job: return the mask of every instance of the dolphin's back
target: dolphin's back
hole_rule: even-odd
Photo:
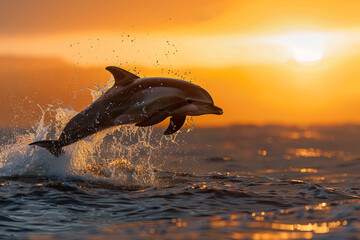
[[[128,95],[128,97],[139,92],[144,93],[149,93],[153,92],[154,94],[173,95],[182,96],[183,98],[190,97],[196,99],[208,99],[211,103],[213,100],[209,93],[198,85],[182,80],[170,78],[153,77],[151,78],[141,78],[137,79],[130,85],[123,89],[124,93]]]

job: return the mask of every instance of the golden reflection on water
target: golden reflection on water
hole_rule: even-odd
[[[286,171],[293,172],[309,173],[318,173],[318,169],[312,168],[290,168]]]
[[[301,148],[299,149],[291,148],[287,150],[287,153],[296,157],[320,157],[331,158],[337,154],[337,152],[331,151],[324,151],[320,149],[308,148],[309,149]]]
[[[263,222],[267,217],[274,217],[274,212],[251,213],[252,221],[245,223],[248,233],[233,232],[231,237],[235,239],[245,239],[243,238],[253,239],[309,239],[313,238],[314,234],[324,234],[343,226],[347,226],[347,220],[341,221],[321,222],[293,223]],[[233,215],[227,220],[221,220],[220,216],[211,217],[211,226],[214,228],[235,227],[244,224],[240,221],[241,215]],[[313,209],[319,211],[324,211],[328,208],[328,204],[325,201],[315,206],[306,206],[305,209],[308,210]],[[269,229],[270,231],[251,233],[251,231],[258,229]],[[286,214],[288,210],[282,210],[281,213]]]
[[[279,171],[284,172],[292,172],[309,173],[318,173],[319,171],[318,169],[312,168],[294,168],[290,167],[289,169],[280,169],[282,170],[276,169],[268,169],[260,171],[258,172],[265,173],[272,173],[281,172]]]
[[[226,216],[219,215],[207,217],[191,218],[175,218],[168,220],[160,220],[131,223],[127,223],[105,227],[101,231],[111,235],[122,232],[123,234],[126,229],[141,229],[137,236],[154,239],[163,239],[168,237],[172,239],[196,239],[201,236],[196,230],[200,227],[202,229],[206,229],[207,235],[212,238],[223,239],[243,239],[264,240],[281,239],[285,240],[292,239],[312,239],[320,236],[318,235],[336,231],[336,230],[347,225],[347,220],[324,222],[313,222],[305,220],[293,220],[293,223],[283,222],[276,218],[277,213],[273,212],[262,212],[248,214],[244,213],[238,214],[233,214]],[[327,211],[331,207],[325,202],[312,206],[306,206],[305,210]],[[279,211],[282,214],[291,214],[292,209]],[[92,239],[101,239],[96,237]]]
[[[317,140],[324,139],[331,139],[335,138],[332,136],[328,136],[322,135],[319,133],[315,131],[307,130],[301,130],[297,131],[283,131],[279,133],[280,137],[292,139],[296,140],[299,139],[303,138],[308,139],[313,139]]]
[[[262,222],[263,218],[260,220],[255,219],[251,222],[244,220],[246,214],[239,215],[233,214],[225,221],[222,216],[213,216],[208,218],[209,224],[207,232],[209,236],[216,237],[219,239],[242,239],[265,240],[282,239],[280,240],[297,239],[311,239],[318,235],[314,234],[324,234],[346,225],[348,221],[338,221],[315,223],[300,224],[296,223],[292,224],[272,222]],[[109,234],[110,239],[118,239],[110,237],[114,234],[122,232],[127,229],[143,229],[136,235],[141,237],[155,239],[161,239],[169,233],[175,234],[170,236],[174,239],[195,239],[200,236],[198,232],[194,232],[192,228],[207,223],[203,221],[206,218],[190,219],[187,221],[181,218],[174,219],[169,220],[148,221],[133,223],[127,223],[105,227],[101,231]],[[29,239],[55,239],[50,236],[49,238],[40,238],[47,235],[35,235]],[[89,237],[92,239],[103,239],[103,235]],[[263,212],[258,215],[268,215]],[[240,229],[245,230],[243,233]],[[121,235],[113,235],[118,237]]]
[[[258,149],[257,152],[258,155],[265,156],[267,155],[267,151],[266,150]]]
[[[247,223],[247,228],[254,229],[262,229],[281,230],[279,231],[267,231],[259,233],[260,232],[249,234],[251,233],[233,233],[232,236],[235,239],[242,239],[246,238],[255,239],[302,239],[311,239],[314,233],[318,234],[322,234],[327,233],[340,227],[347,225],[347,221],[338,221],[317,223],[297,224],[271,223],[260,222],[264,220],[264,217],[258,216],[254,217],[255,222],[251,222]],[[223,221],[216,221],[212,222],[211,226],[217,228],[240,226],[240,222],[227,221],[221,220]]]
[[[246,238],[253,239],[304,239],[311,239],[314,233],[317,234],[322,234],[327,233],[340,227],[347,225],[347,221],[337,221],[316,223],[298,224],[299,223],[292,224],[276,223],[263,222],[265,213],[263,212],[259,213],[260,216],[256,216],[256,212],[251,214],[254,218],[255,222],[250,222],[245,225],[248,230],[255,229],[263,229],[276,230],[274,231],[270,231],[251,233],[237,233],[239,232],[232,233],[232,238],[237,239],[242,239]],[[240,221],[224,220],[213,220],[210,225],[215,228],[234,227],[241,225]],[[323,209],[328,205],[326,203],[322,203],[317,206],[313,209],[319,210],[320,208]]]
[[[264,240],[272,240],[277,239],[281,240],[294,239],[311,239],[313,236],[313,234],[309,232],[305,233],[297,232],[265,232],[263,233],[256,233],[252,234],[240,233],[234,233],[230,236],[234,239],[245,239]]]

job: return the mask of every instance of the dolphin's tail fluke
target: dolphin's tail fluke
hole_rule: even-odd
[[[46,149],[52,154],[57,157],[61,155],[63,153],[62,148],[58,141],[54,140],[47,140],[43,141],[40,141],[34,142],[28,145],[36,145]]]

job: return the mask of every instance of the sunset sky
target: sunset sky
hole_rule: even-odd
[[[224,116],[200,116],[194,121],[200,126],[212,126],[234,124],[333,124],[360,123],[360,1],[281,0],[217,1],[206,0],[156,1],[135,0],[129,1],[102,1],[86,0],[75,1],[16,0],[0,2],[0,79],[2,86],[0,90],[0,102],[2,106],[0,126],[27,126],[38,122],[40,111],[37,105],[47,108],[48,104],[57,104],[80,111],[91,102],[90,89],[95,89],[94,84],[104,85],[111,75],[103,69],[109,65],[120,66],[128,70],[139,72],[139,76],[157,76],[181,78],[191,81],[207,89],[213,97],[216,105],[223,108]]]

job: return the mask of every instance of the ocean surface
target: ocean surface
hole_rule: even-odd
[[[46,150],[27,145],[35,140],[50,139],[60,132],[67,119],[63,121],[56,122],[55,128],[45,124],[43,118],[31,129],[0,129],[0,239],[360,239],[360,125],[295,127],[281,126],[235,126],[220,128],[200,128],[189,121],[186,128],[175,136],[163,137],[161,128],[139,128],[132,126],[124,126],[107,130],[65,148],[65,154],[58,158],[54,157]],[[57,111],[57,120],[74,112]]]

